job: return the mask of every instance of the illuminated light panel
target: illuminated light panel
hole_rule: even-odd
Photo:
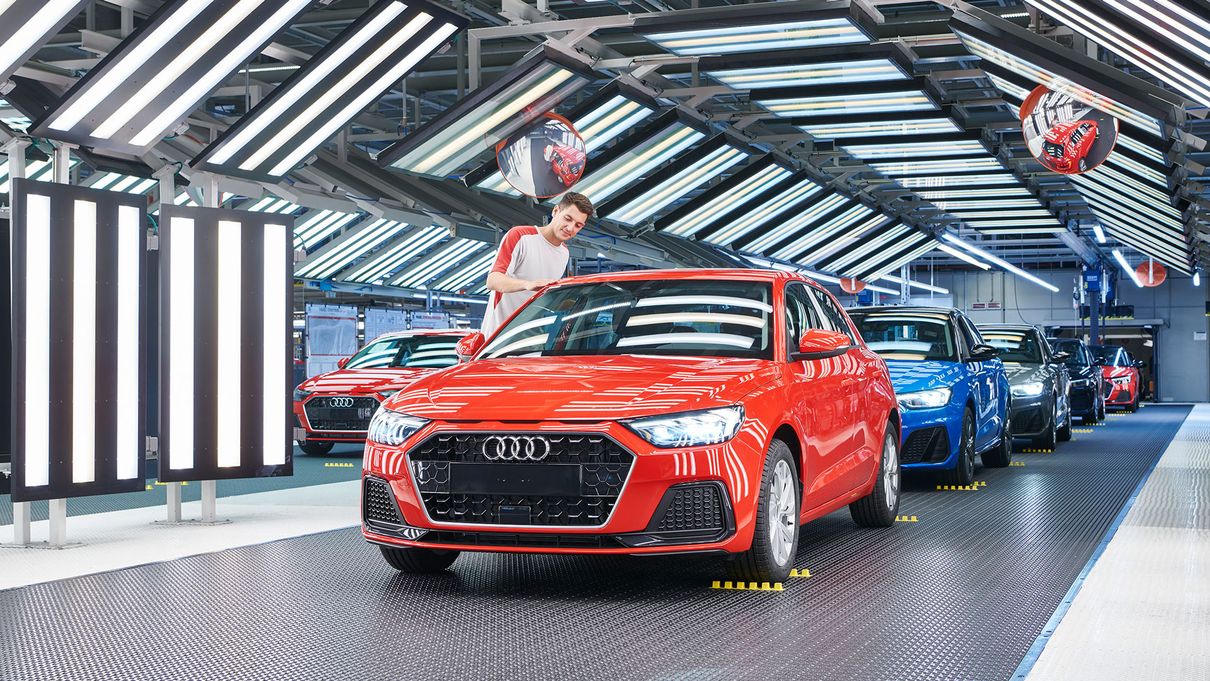
[[[1023,227],[1051,226],[1062,229],[1057,220],[1047,214],[1043,214],[1046,219],[1009,219],[999,220],[995,219],[987,220],[980,220],[968,219],[969,216],[960,216],[965,224],[976,229],[999,228]],[[993,218],[995,214],[990,214]]]
[[[466,239],[454,239],[418,265],[412,268],[390,282],[391,285],[409,288],[418,288],[456,266],[466,257],[487,247],[487,243]]]
[[[894,163],[877,163],[869,164],[871,168],[882,174],[889,175],[902,175],[927,174],[971,171],[969,172],[1003,170],[1001,163],[995,158],[989,157],[980,159],[913,161]]]
[[[322,210],[312,212],[304,217],[302,222],[294,229],[294,247],[310,249],[361,216],[359,213],[346,213],[338,211]]]
[[[765,201],[721,230],[704,238],[705,242],[723,246],[728,246],[734,241],[746,236],[755,229],[785,211],[818,194],[823,188],[809,180],[805,179]]]
[[[861,261],[872,253],[885,249],[911,234],[912,230],[908,226],[897,224],[879,234],[875,235],[859,247],[838,257],[826,261],[826,269],[837,271],[843,271],[850,265]]]
[[[897,135],[917,135],[951,133],[959,131],[958,125],[948,118],[929,119],[906,121],[836,123],[813,125],[801,125],[797,127],[817,139],[841,139]]]
[[[1198,19],[1188,9],[1179,7],[1169,2],[1104,0],[1092,5],[1064,0],[1026,0],[1032,5],[1133,63],[1183,94],[1205,106],[1210,106],[1210,81],[1206,78],[1205,62],[1210,60],[1210,50],[1206,49],[1207,34],[1189,30],[1185,36],[1180,29],[1192,29],[1194,19],[1205,27],[1206,19]],[[1130,18],[1131,24],[1120,23],[1100,9],[1101,4],[1113,8]],[[1163,34],[1165,41],[1147,38],[1135,29],[1142,25]],[[1178,52],[1169,52],[1173,46],[1180,46],[1197,61],[1177,57]]]
[[[588,84],[591,79],[579,68],[561,63],[565,58],[546,47],[539,50],[498,80],[476,91],[425,123],[379,155],[378,162],[386,167],[433,177],[447,177],[509,135],[533,121]]]
[[[282,397],[290,384],[286,368],[290,359],[286,342],[265,341],[263,345],[263,365],[262,384],[263,388],[262,437],[263,464],[269,466],[284,466],[291,443],[285,427],[275,427],[271,424],[288,423],[290,406]],[[292,308],[288,264],[282,255],[287,246],[287,229],[285,225],[265,224],[264,246],[262,315],[263,319],[262,338],[271,339],[285,335],[283,327]],[[283,392],[276,391],[275,386],[283,386]]]
[[[644,34],[647,39],[676,54],[685,55],[721,54],[869,42],[870,38],[849,18],[836,18],[787,22],[767,23],[754,25],[665,31]],[[636,25],[636,32],[641,32],[640,26]]]
[[[998,227],[986,226],[979,224],[970,224],[969,226],[982,233],[993,235],[1051,235],[1063,233],[1065,229],[1059,226],[1046,227],[1042,226]]]
[[[976,257],[984,261],[998,266],[1016,275],[1034,283],[1054,293],[1059,293],[1058,288],[1020,268],[951,234],[947,233],[942,235],[943,239],[965,250]]]
[[[93,188],[124,192],[134,194],[145,194],[158,184],[157,180],[149,178],[144,178],[116,173],[107,172],[92,176],[89,186]]]
[[[73,313],[72,358],[73,399],[72,406],[72,433],[81,435],[72,439],[72,483],[87,483],[95,480],[95,463],[96,455],[94,435],[96,428],[95,416],[97,397],[96,375],[97,277],[97,205],[90,201],[75,200],[74,213],[72,296]]]
[[[489,251],[434,285],[430,288],[446,291],[460,291],[478,279],[486,277],[496,256],[495,251]]]
[[[167,443],[172,449],[171,467],[177,469],[190,469],[194,464],[194,342],[178,342],[171,345],[169,368],[169,421],[172,427],[168,432]],[[171,218],[170,227],[173,231],[172,246],[169,252],[169,298],[171,305],[168,323],[170,339],[194,339],[194,306],[195,222],[190,218]]]
[[[26,210],[27,230],[25,248],[25,355],[24,359],[25,387],[24,429],[26,433],[49,433],[51,402],[50,390],[51,310],[51,202],[48,196],[32,194],[27,197]],[[49,440],[44,438],[27,438],[25,444],[24,483],[26,487],[41,487],[49,484],[50,470]],[[13,295],[22,295],[14,288]]]
[[[1143,288],[1143,283],[1134,268],[1127,261],[1119,249],[1113,249],[1112,253],[1115,259],[1121,268],[1129,277],[1132,282],[1139,288]]]
[[[894,271],[936,248],[937,244],[931,237],[921,234],[917,234],[910,246],[889,260],[877,261],[870,259],[854,267],[850,271],[856,277],[864,280],[884,278],[888,272]]]
[[[999,188],[960,189],[916,192],[920,198],[931,201],[935,203],[939,200],[956,200],[968,198],[991,197],[1027,197],[1032,195],[1025,187],[1006,187]]]
[[[716,219],[728,213],[753,197],[763,193],[790,176],[791,171],[773,163],[736,186],[731,190],[704,203],[693,211],[676,220],[664,230],[669,233],[687,237],[693,235]]]
[[[953,257],[984,270],[990,270],[991,266],[975,258],[971,255],[961,250],[945,244],[940,244],[936,248],[948,254]]]
[[[218,392],[215,398],[217,418],[217,436],[216,441],[218,466],[225,468],[239,465],[241,458],[241,362],[228,360],[241,356],[241,315],[240,311],[242,263],[239,258],[220,257],[218,261],[217,296],[224,304],[224,313],[217,318],[217,352],[219,357],[229,359],[218,363]],[[237,253],[241,252],[242,226],[239,222],[219,221],[217,238],[219,253]]]
[[[792,64],[775,66],[714,70],[707,71],[712,77],[733,88],[745,90],[757,87],[779,87],[898,80],[905,80],[909,76],[890,59],[869,59],[813,64]]]
[[[1161,132],[1161,128],[1157,120],[1134,109],[1121,104],[1094,91],[1074,83],[1015,55],[1011,54],[965,32],[955,29],[954,33],[961,39],[971,53],[991,63],[1024,77],[1030,82],[1046,85],[1050,90],[1068,95],[1081,102],[1129,122],[1142,129],[1159,136]]]
[[[194,161],[194,165],[233,170],[256,176],[280,176],[292,169],[394,84],[398,82],[466,25],[466,19],[423,0],[381,0],[341,33],[303,67],[251,110]]]
[[[901,157],[925,158],[933,156],[987,155],[988,151],[980,141],[915,142],[905,142],[896,144],[848,145],[840,147],[847,153],[857,158],[866,159]]]
[[[935,206],[943,210],[952,211],[961,211],[1018,208],[1041,208],[1041,204],[1036,199],[1027,198],[1025,199],[985,200],[962,200],[940,201],[934,202]]]
[[[758,238],[754,241],[743,246],[744,250],[755,253],[761,253],[787,238],[796,232],[812,224],[817,220],[839,208],[852,200],[844,196],[837,194],[833,194],[812,205],[793,219],[778,226]]]
[[[295,269],[295,276],[299,278],[309,278],[324,279],[352,264],[355,260],[406,228],[406,224],[379,218],[373,223],[352,232],[341,239],[327,245]]]
[[[855,244],[863,241],[870,237],[873,230],[879,230],[889,225],[890,219],[880,214],[874,214],[874,216],[863,223],[854,227],[846,229],[829,240],[825,243],[814,243],[808,259],[812,262],[825,262],[841,253]],[[807,262],[808,258],[802,258],[799,262]]]
[[[900,177],[895,179],[896,183],[906,188],[914,189],[919,188],[938,188],[949,187],[960,188],[964,186],[977,185],[1018,184],[1019,180],[1011,174],[1005,173],[997,173],[993,174],[978,174],[949,176],[941,175],[922,177]]]
[[[905,283],[912,288],[917,288],[942,295],[948,295],[951,291],[943,287],[927,284],[913,280],[905,280],[900,277],[889,275],[881,275],[878,279],[900,285]]]
[[[1099,223],[1094,223],[1092,227],[1094,232],[1095,237],[1098,243],[1103,244],[1107,242],[1106,238],[1105,233],[1102,227]]]
[[[759,100],[760,104],[776,115],[786,117],[802,117],[832,115],[856,115],[866,113],[901,112],[938,109],[924,92],[917,90],[878,93],[773,99]]]
[[[153,15],[151,19],[118,46],[103,62],[85,75],[59,104],[34,126],[38,135],[96,147],[133,151],[150,146],[176,125],[208,95],[311,3],[307,0],[182,0]]]
[[[24,178],[32,180],[49,181],[53,178],[53,163],[48,160],[35,160],[26,162]],[[10,179],[8,169],[7,156],[3,166],[4,170],[0,172],[0,194],[6,194],[10,192]],[[72,156],[69,167],[74,168],[79,164],[79,160]]]
[[[144,249],[139,239],[144,228],[138,209],[130,206],[120,206],[118,210],[117,241],[118,264],[117,271],[117,323],[115,403],[119,418],[116,429],[117,477],[120,481],[134,479],[139,475],[139,461],[145,451],[139,432],[139,413],[142,407],[140,396],[140,336],[141,315],[139,299],[140,276]]]
[[[2,0],[0,4],[0,35],[0,83],[16,71],[45,43],[54,37],[87,3],[83,0]]]
[[[242,209],[254,212],[259,212],[279,214],[292,213],[301,210],[301,206],[292,203],[286,200],[271,196],[266,196],[255,202],[252,206]]]
[[[399,243],[383,249],[382,253],[370,259],[343,279],[360,283],[379,283],[399,268],[434,246],[449,238],[448,230],[435,226],[427,226],[402,237]]]
[[[652,136],[637,142],[627,150],[602,166],[593,167],[590,158],[588,168],[574,190],[591,197],[595,203],[602,203],[636,181],[706,137],[704,133],[677,121]],[[547,203],[556,203],[559,197],[553,197]]]
[[[610,218],[626,224],[634,225],[639,223],[696,188],[725,172],[732,167],[748,159],[749,154],[743,150],[725,144],[697,161],[691,163],[675,174],[616,209],[603,214]]]
[[[788,260],[795,260],[812,246],[826,240],[850,227],[875,212],[863,205],[858,204],[830,220],[814,228],[808,233],[773,253],[773,257]]]

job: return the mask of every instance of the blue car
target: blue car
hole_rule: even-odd
[[[938,470],[947,484],[968,485],[974,480],[976,454],[981,455],[983,466],[1005,467],[1011,462],[1012,445],[1009,415],[1010,388],[997,349],[985,343],[976,326],[964,315],[955,309],[920,307],[865,307],[848,310],[868,346],[886,360],[901,409],[902,427],[901,463],[904,469]]]

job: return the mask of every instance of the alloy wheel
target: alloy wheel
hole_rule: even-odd
[[[882,461],[883,483],[887,508],[894,508],[898,500],[901,481],[901,472],[895,439],[892,433],[888,432],[884,444],[884,449]]]
[[[793,473],[785,460],[779,460],[776,465],[770,491],[770,509],[773,514],[769,524],[770,530],[770,544],[773,550],[773,556],[777,565],[782,566],[788,563],[798,525],[796,497],[796,486]]]

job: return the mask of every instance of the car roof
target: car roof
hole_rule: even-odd
[[[959,312],[956,308],[951,308],[924,306],[908,306],[885,305],[881,306],[863,306],[848,308],[847,313],[852,314],[858,312],[868,313],[873,312],[916,313],[944,313],[953,315]]]
[[[473,329],[419,329],[411,330],[386,332],[368,341],[371,342],[387,339],[432,336],[436,337],[441,336],[464,336],[473,332]]]
[[[777,270],[734,268],[684,268],[678,269],[636,270],[585,275],[561,279],[556,285],[591,283],[610,281],[679,280],[706,279],[721,279],[739,281],[763,281],[767,282],[788,281],[807,281],[818,286],[817,282],[800,273]]]
[[[1016,324],[995,323],[991,324],[977,324],[978,329],[1014,330],[1012,331],[1021,330],[1037,330],[1037,327],[1027,324]]]

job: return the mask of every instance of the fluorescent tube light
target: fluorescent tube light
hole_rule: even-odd
[[[95,443],[97,398],[96,374],[97,284],[97,206],[93,201],[75,200],[73,213],[72,330],[72,448],[72,481],[77,484],[93,482],[96,477],[95,465],[96,457]]]
[[[960,250],[945,244],[941,244],[936,247],[951,256],[975,266],[983,270],[990,270],[990,265],[987,264]]]
[[[1059,292],[1058,288],[1020,268],[1015,266],[992,254],[948,233],[942,235],[945,240],[962,248],[981,259],[996,265],[1055,293]]]
[[[0,83],[17,70],[45,43],[55,36],[86,4],[85,0],[4,0],[0,5]]]
[[[1092,229],[1093,229],[1097,242],[1102,244],[1106,243],[1106,237],[1102,227],[1099,223],[1093,223]]]
[[[290,280],[287,260],[283,255],[287,250],[287,226],[269,223],[264,226],[264,246],[262,315],[263,363],[262,387],[263,393],[262,430],[263,464],[267,466],[285,465],[290,442],[286,432],[289,415],[286,393],[289,382],[286,375],[288,361],[286,340],[274,341],[287,332],[285,326],[289,317]]]
[[[167,446],[172,448],[171,469],[192,469],[194,462],[194,300],[195,222],[190,218],[172,218],[169,223],[169,229],[173,230],[168,258],[170,270],[169,285],[170,310],[168,323],[170,355],[169,370],[169,424]]]
[[[1143,283],[1135,270],[1127,261],[1119,249],[1113,249],[1112,254],[1122,269],[1129,277],[1138,288],[1143,288]]]
[[[25,310],[25,398],[24,427],[26,433],[50,433],[50,393],[51,305],[51,201],[48,195],[29,194],[26,199],[27,229],[25,248],[25,268],[26,280],[24,284]],[[49,442],[45,437],[27,438],[25,445],[24,483],[26,487],[41,487],[49,484],[50,468]],[[19,288],[14,288],[13,295],[21,295]]]
[[[138,477],[140,459],[145,449],[139,435],[140,414],[142,407],[139,382],[140,370],[140,338],[141,316],[139,293],[143,253],[140,241],[141,232],[144,228],[138,209],[130,206],[119,206],[118,211],[117,240],[117,341],[116,346],[115,395],[117,475],[118,480],[129,480]]]

